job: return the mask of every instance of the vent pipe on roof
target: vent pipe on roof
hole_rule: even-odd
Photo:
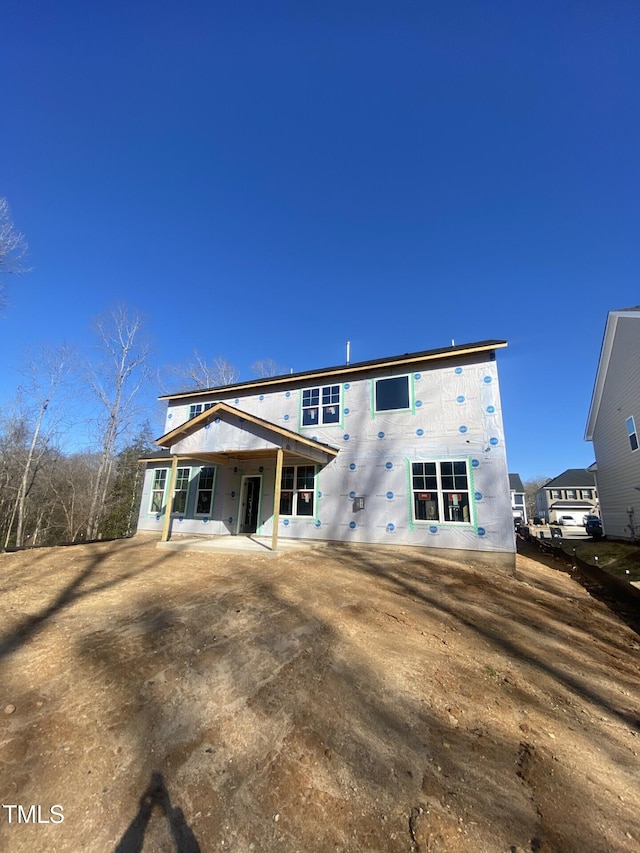
[[[346,364],[350,364],[350,341],[346,341]]]

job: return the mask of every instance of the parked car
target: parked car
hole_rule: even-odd
[[[573,516],[567,515],[562,515],[557,519],[557,524],[565,526],[576,526],[576,522]]]
[[[583,517],[583,525],[586,527],[589,522],[593,522],[593,521],[602,523],[600,517],[594,514],[589,514],[584,516]]]
[[[594,538],[601,538],[603,535],[603,529],[601,519],[597,516],[589,516],[585,526],[586,533]]]

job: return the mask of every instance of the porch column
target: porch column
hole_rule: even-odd
[[[165,509],[165,515],[161,540],[163,542],[168,541],[170,532],[171,515],[173,502],[173,498],[177,473],[178,461],[178,457],[173,455],[169,481],[168,494]]]
[[[276,455],[276,468],[275,473],[274,496],[273,519],[272,541],[271,550],[277,551],[280,500],[281,498],[281,484],[283,461],[283,449],[278,447]]]

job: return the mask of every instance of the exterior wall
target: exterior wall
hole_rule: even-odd
[[[414,371],[389,370],[339,383],[325,377],[316,383],[321,386],[340,384],[342,399],[339,423],[309,427],[302,426],[302,388],[315,387],[312,379],[279,390],[228,397],[212,394],[201,401],[222,401],[279,426],[340,449],[337,458],[317,471],[313,516],[280,517],[279,537],[413,545],[468,551],[515,553],[515,542],[496,361],[483,354],[474,360],[452,359],[438,363],[431,362]],[[275,463],[273,459],[251,461],[232,460],[228,466],[218,466],[212,520],[189,519],[189,504],[182,520],[172,521],[172,533],[236,533],[241,476],[252,473],[262,475],[262,481],[258,535],[272,534]],[[415,521],[410,467],[413,461],[467,461],[471,502],[469,523]],[[406,411],[374,412],[375,378],[409,375],[410,405]],[[227,428],[215,422],[193,434],[186,443],[172,448],[172,452],[216,447],[215,432]],[[153,465],[146,476],[139,526],[140,530],[161,530],[162,514],[148,512]],[[167,410],[167,432],[189,419],[189,404],[178,401]],[[364,508],[359,508],[355,498],[364,498]]]
[[[520,492],[515,492],[511,491],[511,498],[512,514],[514,519],[521,519],[522,523],[526,525],[528,522],[525,499],[525,494]]]
[[[597,486],[604,531],[609,537],[626,539],[640,536],[640,450],[632,451],[625,422],[630,416],[634,416],[636,429],[640,430],[640,319],[630,317],[622,317],[618,319],[615,337],[593,434],[593,445],[597,466]]]
[[[543,489],[538,491],[535,496],[536,504],[536,515],[544,520],[548,519],[549,513],[549,499],[547,491]]]

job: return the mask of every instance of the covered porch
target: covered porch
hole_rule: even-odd
[[[239,551],[241,542],[245,548],[265,550],[267,537],[257,535],[260,526],[257,522],[259,510],[263,515],[269,504],[261,505],[265,496],[271,501],[270,516],[272,531],[267,543],[270,551],[277,551],[279,546],[278,532],[281,507],[283,469],[288,466],[310,465],[316,470],[332,461],[339,454],[337,449],[303,436],[223,403],[219,403],[159,439],[156,443],[169,451],[170,468],[166,502],[160,543],[162,547],[171,540],[174,498],[178,471],[181,465],[195,465],[216,466],[223,478],[244,468],[255,470],[257,464],[261,473],[241,475],[235,527],[226,534],[191,538],[196,546],[198,539],[214,542],[225,542],[226,547],[230,547],[229,540],[238,540],[238,545],[230,546]],[[265,480],[273,493],[264,490]],[[174,540],[179,548],[182,537]]]

